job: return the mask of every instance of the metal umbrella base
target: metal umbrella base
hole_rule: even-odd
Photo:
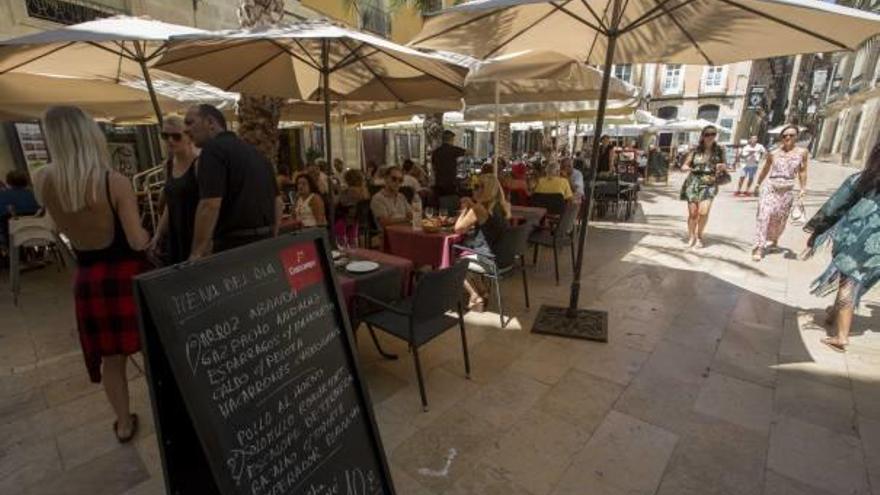
[[[572,311],[568,307],[563,307],[542,305],[532,326],[532,332],[542,334],[604,342],[608,342],[608,313],[604,311],[584,309],[576,309]]]

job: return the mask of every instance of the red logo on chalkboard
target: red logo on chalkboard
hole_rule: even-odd
[[[296,290],[300,291],[309,286],[322,281],[323,275],[316,248],[313,243],[302,243],[285,249],[279,254],[290,286]]]

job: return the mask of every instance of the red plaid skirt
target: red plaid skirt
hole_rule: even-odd
[[[102,356],[121,355],[129,355],[137,352],[141,349],[136,308],[133,291],[133,277],[149,268],[145,260],[137,258],[108,261],[101,261],[85,266],[78,267],[74,284],[75,305],[78,331],[86,365],[91,381],[97,383],[101,381]]]

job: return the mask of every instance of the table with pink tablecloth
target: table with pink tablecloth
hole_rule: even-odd
[[[417,230],[408,225],[390,225],[385,228],[385,250],[393,255],[411,260],[415,266],[430,266],[436,269],[442,269],[451,266],[454,261],[452,246],[462,240],[462,235],[447,231],[435,232],[428,232],[421,230]]]

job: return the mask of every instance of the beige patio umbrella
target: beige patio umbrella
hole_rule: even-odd
[[[73,105],[80,106],[95,118],[116,122],[132,122],[155,121],[152,104],[146,92],[140,89],[105,81],[73,78],[63,78],[21,73],[12,73],[0,77],[0,115],[6,120],[38,120],[46,109],[54,105]],[[183,103],[159,94],[157,100],[165,110],[179,110],[183,108]]]
[[[466,70],[439,57],[423,53],[376,36],[323,21],[309,21],[269,28],[223,31],[174,38],[175,44],[156,65],[160,69],[205,82],[224,90],[288,98],[323,101],[326,126],[330,125],[331,102],[341,100],[397,102],[405,104],[429,98],[460,98]],[[327,163],[332,163],[330,133],[324,132]]]
[[[7,74],[20,72],[88,79],[102,79],[118,83],[123,81],[143,79],[157,119],[161,124],[162,114],[161,101],[154,90],[150,66],[167,50],[169,38],[175,35],[204,33],[202,30],[139,17],[116,16],[0,41],[0,79]]]
[[[464,113],[465,118],[469,120],[492,120],[497,113],[500,122],[516,122],[539,121],[557,118],[561,120],[588,119],[594,119],[597,113],[598,101],[561,101],[514,103],[502,104],[498,107],[491,104],[466,106]],[[638,109],[640,102],[638,97],[618,100],[609,100],[606,109],[606,116],[630,116]]]
[[[745,60],[797,54],[855,49],[868,38],[880,33],[880,16],[815,0],[656,0],[652,2],[621,0],[475,0],[449,9],[427,20],[422,30],[411,43],[415,46],[456,52],[481,59],[531,51],[556,51],[587,63],[603,66],[603,80],[595,126],[597,135],[602,131],[612,67],[615,63],[633,63],[646,62],[719,65]],[[533,328],[538,331],[607,340],[606,317],[578,310],[583,258],[592,194],[588,194],[581,211],[584,225],[579,231],[578,250],[568,308],[543,307]],[[598,140],[594,140],[589,182],[593,188],[598,158]]]

